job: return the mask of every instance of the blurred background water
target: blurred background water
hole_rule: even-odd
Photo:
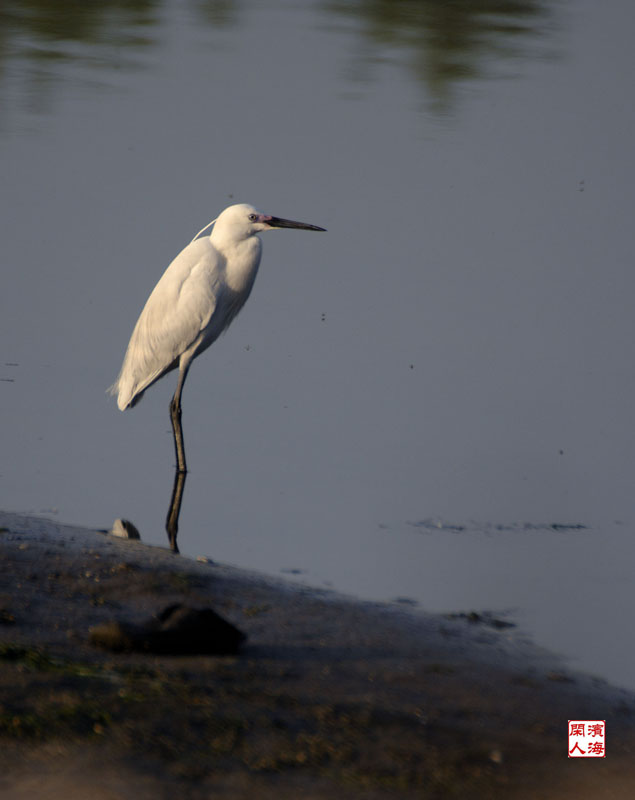
[[[117,374],[132,327],[149,293],[169,262],[202,226],[232,202],[251,202],[264,212],[325,226],[329,234],[271,233],[263,236],[264,260],[250,301],[227,335],[195,363],[182,398],[189,473],[178,538],[182,551],[378,599],[406,599],[432,611],[489,610],[516,622],[538,642],[568,656],[573,664],[635,689],[632,607],[634,432],[633,208],[635,199],[632,2],[581,0],[372,0],[105,0],[97,5],[70,0],[5,0],[0,8],[0,147],[2,259],[0,386],[1,428],[0,507],[105,528],[119,515],[134,521],[146,541],[166,545],[164,522],[172,486],[174,459],[168,410],[176,376],[161,380],[134,410],[121,414],[104,391]]]

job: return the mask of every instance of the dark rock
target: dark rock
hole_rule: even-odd
[[[93,645],[117,652],[143,652],[165,654],[212,654],[216,655],[235,654],[246,638],[245,634],[223,618],[210,608],[196,609],[180,604],[173,604],[164,609],[156,617],[137,625],[127,622],[113,621],[92,627],[89,631],[89,639]]]

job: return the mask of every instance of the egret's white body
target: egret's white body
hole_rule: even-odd
[[[253,235],[241,239],[231,235],[234,231],[223,223],[222,214],[211,235],[193,241],[176,256],[153,290],[134,328],[119,377],[112,388],[121,411],[137,403],[146,389],[162,376],[182,363],[187,363],[212,344],[229,325],[249,296],[257,273],[261,257],[261,240]]]
[[[216,220],[211,235],[195,239],[177,255],[154,288],[134,328],[119,375],[109,391],[116,396],[119,409],[123,410],[136,404],[151,385],[171,370],[179,367],[179,378],[171,406],[178,472],[186,473],[186,467],[180,419],[181,413],[180,401],[183,385],[192,360],[211,345],[230,324],[245,303],[252,289],[260,263],[262,246],[257,234],[273,228],[295,228],[323,231],[319,227],[264,215],[248,204],[236,204],[225,209]],[[170,540],[176,550],[176,532]]]

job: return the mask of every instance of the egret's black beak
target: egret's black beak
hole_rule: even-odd
[[[326,229],[310,224],[283,219],[271,215],[266,221],[273,228],[290,228],[307,230],[318,231],[326,231]]]

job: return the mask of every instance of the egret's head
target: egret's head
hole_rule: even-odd
[[[264,231],[279,228],[293,228],[318,231],[325,231],[323,228],[301,222],[297,222],[263,214],[259,212],[252,206],[248,204],[236,204],[225,209],[216,220],[215,231],[222,231],[224,236],[228,235],[236,239],[244,239]]]

